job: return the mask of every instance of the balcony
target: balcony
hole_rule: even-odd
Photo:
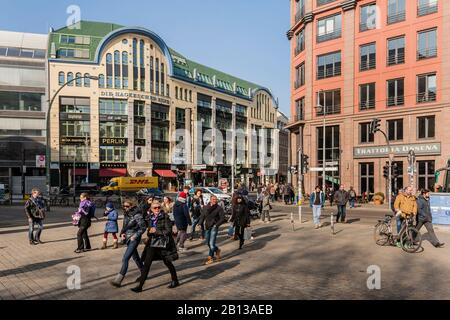
[[[437,48],[435,47],[433,48],[428,48],[422,49],[417,51],[417,60],[432,58],[437,56]]]
[[[337,29],[332,32],[322,35],[318,35],[317,38],[317,42],[319,43],[331,40],[336,39],[341,37],[342,30],[341,29]]]
[[[405,10],[391,15],[388,15],[387,20],[387,24],[392,24],[400,22],[405,20],[406,14]]]
[[[340,104],[338,104],[336,105],[326,106],[325,109],[326,115],[337,114],[341,113]],[[318,116],[322,116],[324,115],[323,110],[323,108],[318,108],[317,115]]]
[[[436,101],[436,93],[431,91],[427,92],[424,92],[417,94],[417,103],[423,103],[432,102]]]
[[[417,15],[420,16],[424,16],[430,14],[436,13],[438,10],[438,4],[437,2],[433,4],[426,4],[418,6],[417,11]]]
[[[398,96],[396,97],[388,97],[387,101],[387,105],[388,107],[395,106],[399,106],[404,105],[404,96]]]
[[[403,53],[398,53],[400,54],[393,55],[389,55],[387,59],[387,65],[390,66],[394,65],[401,64],[405,63],[405,54]]]
[[[360,101],[359,108],[362,112],[362,110],[367,110],[374,109],[375,107],[375,99],[371,99],[364,101]]]

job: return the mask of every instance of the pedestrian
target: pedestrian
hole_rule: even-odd
[[[284,200],[284,201],[286,205],[290,205],[291,204],[290,201],[290,186],[288,185],[287,184],[284,188],[283,192]]]
[[[186,250],[184,244],[187,238],[187,230],[188,226],[192,225],[191,219],[189,213],[189,209],[187,205],[187,193],[181,192],[178,197],[173,209],[173,211],[175,222],[178,232],[176,240],[176,244],[180,252],[184,252]]]
[[[271,202],[275,202],[275,194],[276,190],[274,185],[272,183],[269,187],[270,197]]]
[[[29,228],[28,236],[30,245],[44,244],[43,243],[40,238],[42,231],[44,227],[43,222],[45,218],[45,207],[44,203],[40,197],[40,192],[38,188],[33,188],[31,193],[31,197],[26,201],[25,206],[25,212],[28,220]],[[35,227],[37,224],[37,229],[35,233]]]
[[[170,220],[173,222],[175,221],[173,213],[174,204],[172,198],[168,197],[170,196],[166,196],[163,198],[163,202],[161,208],[162,211],[169,216]],[[153,203],[153,200],[152,201]],[[149,208],[150,210],[150,207]]]
[[[192,230],[190,238],[190,241],[193,241],[196,234],[196,228],[198,224],[199,226],[199,220],[201,215],[201,211],[204,206],[204,202],[203,198],[202,191],[201,189],[197,189],[192,200],[191,211],[191,216],[193,221],[192,226]],[[201,231],[201,239],[204,240],[205,238],[205,232],[204,225],[200,223]]]
[[[139,279],[139,284],[131,290],[137,293],[142,291],[153,261],[162,260],[163,262],[169,270],[171,275],[171,282],[168,288],[175,288],[179,286],[179,283],[175,267],[174,267],[173,262],[177,260],[178,256],[175,243],[171,235],[172,229],[172,225],[168,215],[161,210],[161,204],[157,201],[152,202],[151,210],[150,223],[147,234],[148,237],[146,243],[145,251],[146,253],[144,263]]]
[[[214,255],[216,255],[216,261],[220,261],[221,257],[221,251],[216,243],[219,228],[222,224],[226,222],[225,213],[222,207],[218,203],[218,199],[216,195],[212,195],[208,204],[209,205],[204,206],[199,220],[199,224],[205,224],[205,234],[206,242],[209,248],[209,254],[207,260],[204,264],[208,265],[214,262]]]
[[[430,191],[426,189],[421,191],[421,195],[419,195],[417,200],[418,218],[418,223],[416,228],[419,232],[423,225],[427,229],[430,239],[430,241],[434,247],[439,248],[444,247],[444,243],[440,242],[435,234],[432,222],[432,217],[430,205]]]
[[[353,187],[351,186],[348,192],[349,196],[349,200],[350,208],[355,208],[356,198],[356,193]]]
[[[121,287],[121,284],[128,270],[130,258],[133,258],[139,270],[142,271],[143,265],[137,249],[141,241],[142,236],[145,232],[147,228],[147,225],[140,207],[138,207],[135,200],[130,198],[125,200],[123,204],[124,216],[124,225],[119,235],[124,239],[124,242],[127,246],[127,248],[122,259],[122,266],[119,273],[111,283],[114,287]]]
[[[344,185],[340,185],[340,189],[333,194],[334,202],[336,203],[338,212],[337,211],[337,216],[336,223],[338,223],[340,217],[342,223],[347,223],[346,216],[346,206],[349,199],[349,195],[347,191],[345,190]]]
[[[114,241],[113,245],[113,249],[118,249],[118,240],[117,236],[118,230],[118,214],[117,210],[115,210],[113,203],[109,202],[106,205],[106,209],[103,215],[107,217],[107,222],[105,226],[104,234],[103,239],[103,246],[100,248],[103,250],[107,248],[107,243],[109,233],[110,234],[112,234]]]
[[[411,215],[417,215],[417,203],[416,198],[413,193],[413,186],[407,186],[401,194],[397,195],[394,205],[395,212],[397,217],[397,234],[400,233],[401,228],[403,222],[405,218]],[[396,246],[400,247],[400,243],[398,241]]]
[[[330,204],[330,206],[334,206],[333,205],[334,196],[335,192],[333,187],[330,187],[328,192],[328,196]]]
[[[272,210],[271,202],[271,198],[267,191],[266,193],[265,191],[262,202],[262,210],[261,221],[264,223],[268,223],[271,221],[270,212],[271,208]],[[266,218],[268,219],[266,222]]]
[[[153,195],[143,198],[145,199],[139,204],[138,208],[140,212],[142,212],[145,221],[147,221],[148,220],[147,213],[149,211],[152,201],[153,203],[154,197]],[[125,218],[126,218],[125,216],[123,223],[125,226]]]
[[[95,204],[90,201],[90,196],[86,193],[81,193],[80,198],[80,204],[78,210],[75,214],[80,216],[78,223],[77,241],[78,245],[77,250],[76,248],[75,253],[79,253],[89,251],[91,250],[91,246],[90,241],[88,234],[88,230],[91,225],[91,218],[93,215],[93,210],[95,213]]]
[[[320,223],[321,211],[322,209],[325,205],[325,193],[322,191],[320,186],[316,186],[315,191],[311,194],[310,199],[310,207],[312,208],[313,212],[313,217],[315,228],[316,229],[322,228],[322,224]]]
[[[239,238],[240,242],[239,245],[239,249],[242,249],[245,240],[244,237],[245,229],[250,226],[250,211],[247,204],[241,195],[238,195],[236,198],[232,208],[232,214],[230,222],[232,222],[235,229],[235,235]]]
[[[290,198],[290,202],[291,204],[295,204],[296,200],[295,202],[295,191],[293,186],[292,185],[291,183],[290,186],[290,190],[289,188]]]

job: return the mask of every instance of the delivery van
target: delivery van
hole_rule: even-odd
[[[101,188],[101,191],[106,193],[125,192],[136,192],[144,188],[158,188],[158,177],[116,177],[112,178],[107,186]]]

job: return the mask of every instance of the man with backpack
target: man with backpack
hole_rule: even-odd
[[[25,212],[27,216],[29,225],[29,241],[30,245],[44,244],[40,239],[41,234],[43,229],[43,221],[45,218],[45,208],[44,204],[42,200],[39,196],[41,192],[37,189],[33,187],[31,197],[27,201],[25,205]],[[38,225],[38,229],[35,233],[35,225]]]

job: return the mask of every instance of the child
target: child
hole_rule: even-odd
[[[103,250],[107,248],[107,241],[108,235],[110,232],[113,236],[114,240],[113,250],[118,248],[118,239],[116,234],[118,233],[118,222],[117,224],[118,216],[118,212],[114,209],[114,205],[110,202],[106,204],[106,210],[103,216],[107,216],[108,220],[105,226],[105,230],[103,240],[103,245],[101,249]]]

